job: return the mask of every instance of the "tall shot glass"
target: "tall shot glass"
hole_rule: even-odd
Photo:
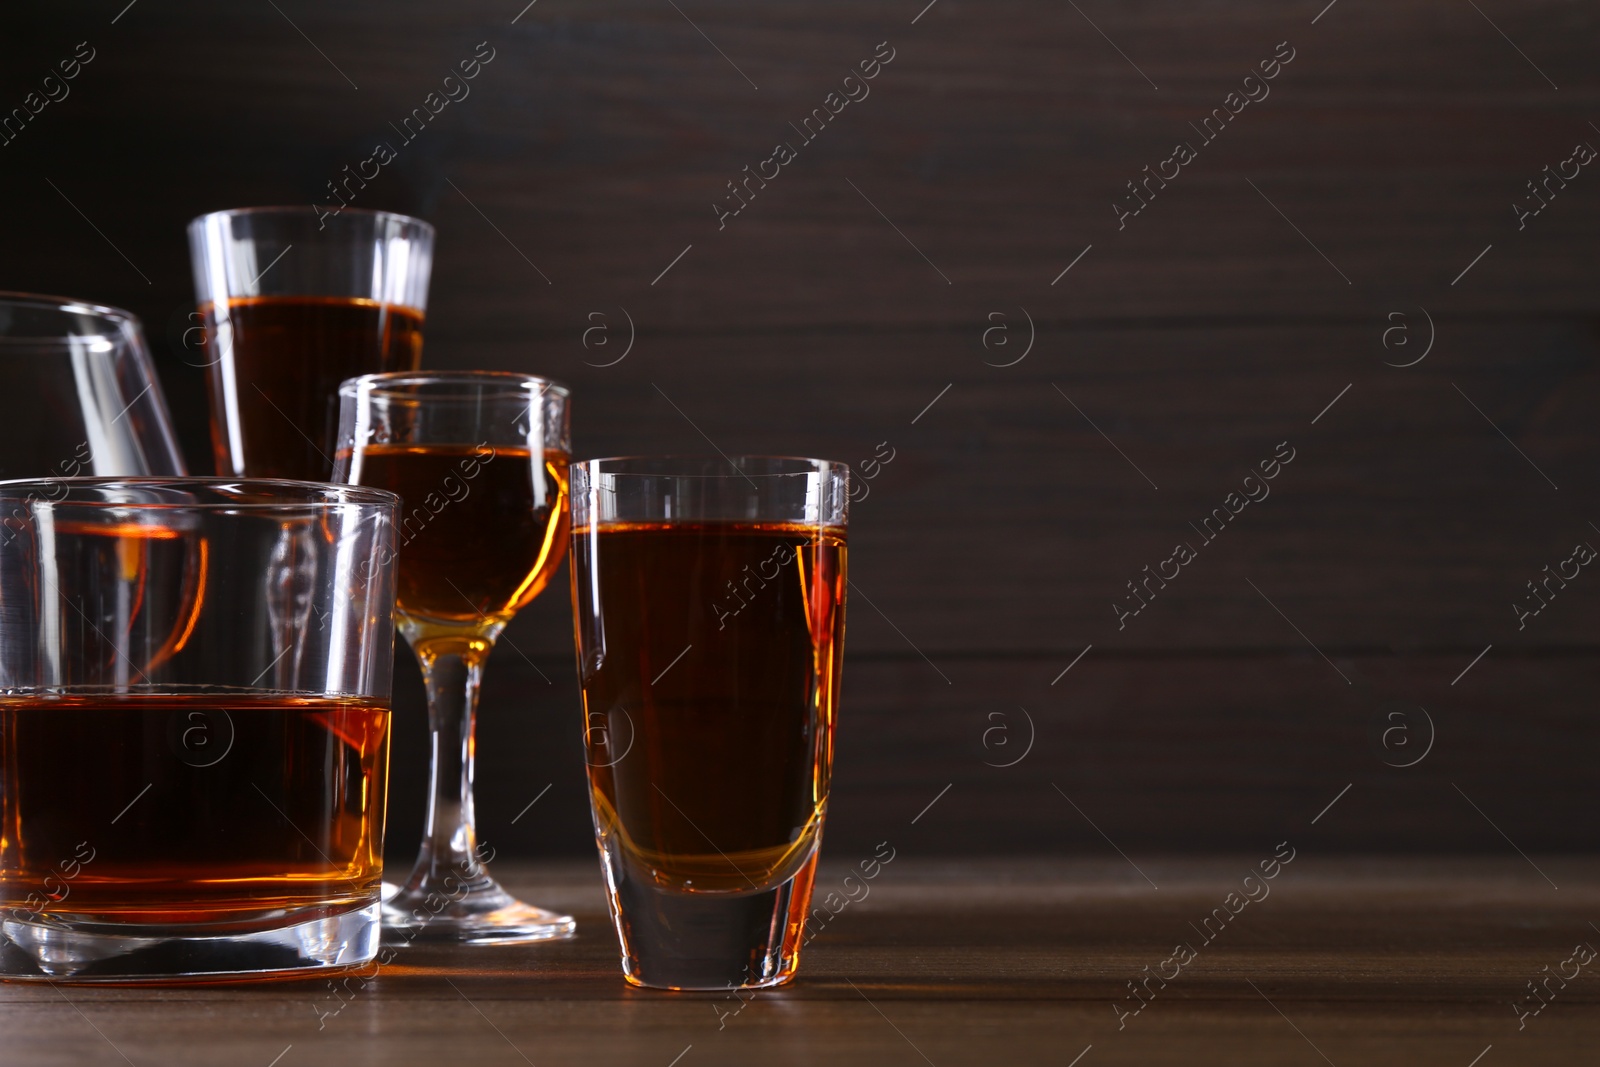
[[[723,459],[635,458],[590,460],[572,467],[572,586],[592,812],[611,912],[621,942],[623,977],[634,985],[682,991],[779,986],[795,975],[827,804],[844,638],[848,467],[821,460],[767,457]]]
[[[246,208],[215,212],[191,221],[189,234],[197,298],[204,321],[206,368],[210,387],[213,448],[218,473],[240,477],[328,480],[332,469],[340,381],[364,373],[415,370],[420,364],[435,229],[425,221],[404,215],[347,208],[333,216],[302,206]]]
[[[379,561],[393,550],[396,497],[378,490],[278,481],[73,478],[0,483],[0,978],[83,981],[243,979],[338,971],[366,964],[377,951],[392,651],[393,566]]]

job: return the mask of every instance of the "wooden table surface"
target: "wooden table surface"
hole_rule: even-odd
[[[753,996],[664,994],[630,989],[621,980],[595,865],[570,863],[500,870],[505,882],[542,904],[570,909],[580,918],[578,937],[563,944],[499,949],[413,948],[338,1009],[325,981],[230,987],[102,988],[16,984],[0,986],[0,1064],[301,1066],[310,1064],[647,1065],[802,1063],[893,1065],[1038,1064],[1422,1065],[1593,1064],[1600,1033],[1600,962],[1591,963],[1520,1024],[1512,1005],[1528,994],[1528,981],[1571,968],[1575,945],[1600,943],[1600,861],[1566,857],[1367,859],[1300,854],[1208,944],[1196,929],[1262,857],[1141,859],[1140,871],[1119,861],[898,861],[882,869],[866,898],[845,906],[806,950],[799,979],[790,987]],[[1126,982],[1163,967],[1177,942],[1188,942],[1196,957],[1136,1015],[1119,1018],[1113,1004],[1133,1009]],[[844,867],[820,875],[819,894],[838,887]]]

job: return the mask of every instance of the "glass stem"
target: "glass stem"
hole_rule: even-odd
[[[428,812],[421,853],[411,879],[412,888],[424,882],[442,888],[453,896],[492,884],[477,851],[473,793],[475,750],[475,719],[483,662],[489,650],[488,642],[473,641],[464,649],[437,650],[424,647],[416,651],[425,682],[432,747]]]

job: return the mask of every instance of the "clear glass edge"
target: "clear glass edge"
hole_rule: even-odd
[[[238,216],[252,214],[288,214],[315,213],[315,205],[263,205],[215,210],[195,216],[186,225],[186,231],[191,231],[209,218]],[[350,214],[374,218],[388,218],[420,225],[436,235],[437,231],[433,224],[424,219],[402,213],[384,210],[347,206],[338,211],[339,215]]]
[[[0,304],[24,305],[71,314],[89,314],[99,316],[117,324],[122,330],[131,327],[137,329],[140,321],[136,315],[125,309],[78,298],[57,295],[8,290],[0,290]],[[58,335],[41,335],[37,337],[17,338],[0,337],[0,343],[21,344],[59,342],[62,338]]]
[[[338,483],[279,479],[202,476],[75,476],[0,480],[0,500],[123,509],[180,510],[240,510],[261,511],[349,506],[400,506],[400,497],[386,490]],[[292,489],[300,495],[284,495],[281,499],[266,501],[241,501],[235,500],[110,502],[96,499],[70,496],[70,489],[167,488],[180,490],[216,488],[235,485],[245,492]],[[40,499],[63,485],[69,489],[69,496],[59,500]]]
[[[543,386],[539,393],[549,392],[569,400],[572,392],[565,384],[545,376],[509,371],[485,370],[384,371],[344,379],[336,392],[339,397],[358,397],[365,386],[369,395],[404,398],[408,395],[398,391],[390,393],[382,389],[372,389],[373,384],[416,385],[458,382],[462,384],[504,382],[516,381],[523,384],[538,383]],[[447,396],[431,396],[429,401],[447,401],[455,398]]]
[[[804,476],[818,474],[849,476],[850,465],[844,462],[804,456],[769,454],[742,454],[731,456],[711,456],[691,454],[666,454],[662,455],[631,455],[603,457],[572,461],[571,468],[575,471],[581,467],[586,476],[593,475],[598,465],[629,463],[669,463],[702,464],[720,460],[734,468],[727,474],[702,474],[668,470],[635,471],[621,470],[599,470],[605,475],[619,477],[727,478],[742,476],[764,478]],[[742,470],[737,462],[742,460],[777,461],[806,465],[803,469],[773,473],[759,473]]]

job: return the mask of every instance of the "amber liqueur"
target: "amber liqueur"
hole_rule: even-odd
[[[402,498],[397,530],[398,566],[396,611],[403,625],[425,630],[481,627],[487,621],[504,621],[541,593],[564,556],[568,537],[568,456],[564,451],[482,444],[365,445],[351,460],[351,481],[394,492]]]
[[[846,550],[844,530],[801,525],[708,523],[695,524],[620,524],[580,529],[573,538],[575,619],[580,636],[589,771],[597,831],[602,848],[631,873],[663,888],[694,893],[766,890],[800,873],[814,854],[826,804],[843,644]]]
[[[159,927],[207,924],[222,933],[280,924],[285,912],[313,918],[373,904],[380,886],[389,710],[386,703],[352,699],[198,693],[184,695],[0,696],[0,921]]]
[[[368,373],[414,370],[420,365],[423,315],[414,309],[353,297],[272,296],[228,300],[222,312],[213,304],[204,305],[207,369],[215,412],[227,411],[229,389],[237,406],[235,417],[212,419],[213,446],[220,474],[328,480],[337,430],[338,386],[344,379]],[[236,433],[242,455],[235,455],[229,433]]]

